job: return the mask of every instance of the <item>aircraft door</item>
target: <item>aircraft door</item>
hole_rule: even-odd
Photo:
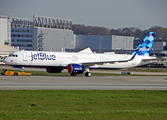
[[[104,57],[102,56],[100,56],[100,61],[104,61]]]
[[[135,57],[132,61],[132,65],[135,65],[136,64],[136,60]]]
[[[23,61],[27,61],[27,53],[25,52],[23,52]]]

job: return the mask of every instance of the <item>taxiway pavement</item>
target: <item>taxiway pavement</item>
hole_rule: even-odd
[[[91,76],[93,77],[77,76],[73,77],[69,75],[65,76],[58,76],[60,75],[52,76],[2,76],[1,74],[0,79],[0,90],[167,90],[167,76]]]

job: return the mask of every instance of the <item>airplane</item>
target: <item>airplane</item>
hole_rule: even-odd
[[[71,76],[76,76],[77,74],[81,74],[85,72],[85,76],[89,77],[92,76],[90,69],[117,69],[130,68],[146,64],[150,62],[152,60],[157,60],[157,58],[156,57],[152,57],[151,58],[150,53],[152,46],[154,40],[155,32],[149,32],[147,36],[144,38],[142,42],[137,48],[131,55],[123,54],[108,54],[102,53],[104,54],[98,53],[93,53],[90,49],[86,49],[81,51],[77,53],[67,52],[58,52],[38,51],[19,51],[9,54],[9,56],[3,59],[3,62],[14,67],[41,67],[46,68],[46,71],[50,73],[60,73],[63,69],[67,69]]]

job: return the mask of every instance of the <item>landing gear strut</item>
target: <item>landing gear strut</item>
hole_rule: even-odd
[[[86,73],[85,74],[86,77],[91,77],[92,75],[90,71],[89,72],[89,67],[85,69]]]

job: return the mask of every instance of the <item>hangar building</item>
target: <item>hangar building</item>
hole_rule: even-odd
[[[86,48],[89,47],[95,52],[108,52],[125,53],[130,54],[134,49],[135,47],[139,45],[140,40],[134,40],[134,37],[125,36],[107,35],[74,35],[72,29],[72,20],[68,19],[65,19],[49,17],[34,15],[33,17],[33,21],[29,20],[31,19],[13,17],[7,16],[0,16],[0,44],[6,44],[10,46],[14,46],[16,48],[27,50],[49,51],[78,51]],[[155,43],[157,42],[155,41],[153,45],[153,49],[156,50],[163,50],[164,46],[162,42]]]
[[[0,42],[3,43],[16,47],[20,46],[19,47],[19,49],[30,50],[49,51],[51,50],[56,51],[63,51],[65,47],[66,48],[70,49],[74,49],[73,33],[72,28],[72,21],[67,19],[54,18],[41,16],[34,15],[33,18],[33,22],[28,19],[23,18],[19,18],[7,16],[0,16]]]
[[[34,27],[34,50],[45,51],[63,51],[66,49],[64,48],[70,49],[74,49],[74,41],[72,27],[72,20],[67,19],[53,18],[49,17],[39,16],[34,15],[33,19]]]
[[[75,48],[78,49],[86,49],[84,48],[90,47],[93,51],[100,52],[100,53],[103,52],[108,52],[112,50],[133,50],[134,38],[135,37],[124,36],[108,35],[76,35],[75,38],[76,44]]]

